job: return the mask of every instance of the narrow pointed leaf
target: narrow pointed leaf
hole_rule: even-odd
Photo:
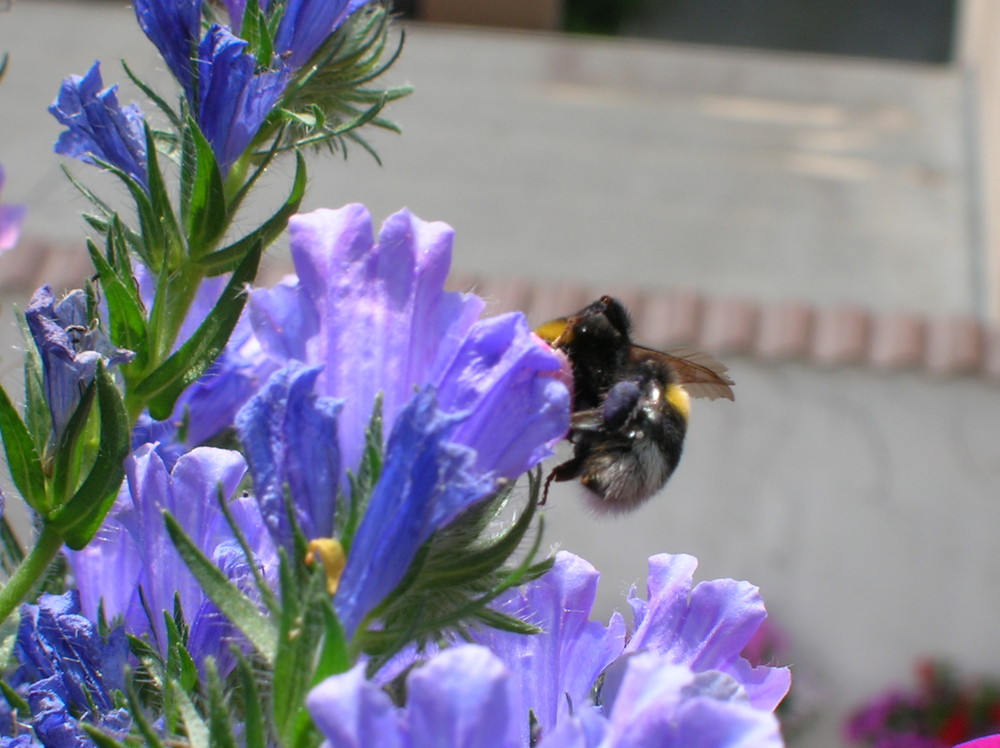
[[[173,109],[152,89],[134,74],[124,60],[120,61],[127,75],[132,81],[169,119],[174,128],[178,131],[182,129],[182,123],[181,119]]]
[[[126,748],[125,744],[112,737],[97,727],[84,721],[81,721],[77,723],[98,748]]]
[[[98,530],[114,500],[124,475],[123,462],[130,449],[130,428],[121,395],[111,376],[103,366],[99,365],[95,377],[100,429],[99,448],[93,464],[87,476],[71,498],[62,506],[52,512],[50,522],[64,537],[68,546],[76,551],[83,548]]]
[[[47,510],[45,485],[40,458],[35,449],[32,438],[4,389],[0,386],[0,431],[12,480],[20,493],[27,503],[38,512],[43,513]]]
[[[159,165],[155,143],[151,129],[146,123],[145,128],[147,151],[147,165],[149,196],[149,201],[157,227],[157,233],[162,243],[162,247],[166,252],[167,267],[173,269],[183,259],[180,255],[182,242],[179,227]],[[155,270],[160,270],[160,266]]]
[[[238,748],[232,729],[232,720],[226,709],[226,700],[221,681],[214,660],[209,658],[205,665],[207,678],[207,687],[209,698],[209,726],[211,738],[211,745],[215,748]]]
[[[16,313],[18,327],[25,341],[24,352],[24,388],[25,394],[24,417],[26,426],[33,439],[35,449],[39,454],[43,453],[48,441],[51,430],[51,415],[44,391],[44,377],[41,357],[35,344],[23,313],[18,309]]]
[[[267,748],[267,732],[264,714],[256,677],[251,666],[241,652],[237,652],[237,668],[240,680],[244,702],[244,711],[243,715],[245,748]]]
[[[95,378],[84,391],[74,412],[68,421],[61,440],[57,448],[53,467],[52,498],[58,505],[68,498],[69,491],[76,488],[75,484],[81,473],[81,462],[83,458],[88,422],[97,391]]]
[[[147,335],[144,309],[133,284],[131,289],[118,275],[93,242],[88,240],[87,244],[92,261],[99,276],[104,296],[107,301],[111,341],[118,347],[136,352],[137,356],[134,362],[138,368],[142,366],[146,345]]]
[[[136,727],[145,740],[147,748],[164,748],[164,744],[158,731],[149,720],[135,691],[135,678],[126,678],[125,685],[126,695],[131,716]]]
[[[100,198],[91,190],[73,176],[72,172],[64,165],[59,165],[63,173],[74,187],[101,212],[103,216],[108,217],[112,216],[114,212],[107,203]],[[94,217],[84,215],[88,222]]]
[[[139,383],[131,394],[142,402],[146,403],[153,418],[160,420],[168,418],[178,397],[185,388],[200,378],[225,347],[243,309],[246,299],[245,287],[255,279],[262,248],[258,245],[250,249],[236,269],[214,308],[191,337],[153,372]]]
[[[182,182],[182,202],[186,205],[185,230],[187,235],[190,258],[197,259],[206,253],[228,226],[228,216],[222,176],[211,146],[192,118],[185,127],[185,138],[191,138],[191,147],[184,148],[189,160],[193,157],[193,168],[187,169]]]
[[[273,717],[279,737],[285,745],[298,745],[298,737],[306,725],[302,720],[305,696],[314,683],[317,646],[325,630],[325,621],[320,600],[328,597],[325,575],[321,570],[311,574],[304,589],[296,589],[293,573],[285,568],[290,564],[282,564],[282,600],[289,601],[293,595],[296,602],[283,608],[280,620],[280,630],[273,672],[274,682],[283,686],[273,694]]]
[[[171,680],[168,684],[185,727],[191,748],[213,748],[209,729],[199,714],[192,700],[179,684]]]
[[[277,644],[275,627],[244,594],[198,549],[173,517],[167,512],[165,519],[168,532],[178,552],[207,595],[219,608],[245,635],[267,662],[274,663]]]
[[[296,153],[296,171],[291,191],[283,206],[257,229],[229,246],[200,258],[199,264],[208,276],[215,276],[233,270],[253,248],[259,244],[263,248],[268,247],[286,228],[289,218],[297,212],[305,192],[307,177],[305,161],[300,153]]]

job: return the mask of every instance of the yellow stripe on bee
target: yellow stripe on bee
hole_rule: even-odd
[[[549,321],[536,328],[534,332],[546,342],[552,346],[561,336],[566,336],[559,342],[564,343],[569,342],[569,333],[568,320],[564,318]]]
[[[690,412],[690,398],[683,386],[676,384],[668,384],[664,397],[670,406],[681,415],[685,422],[689,420]]]

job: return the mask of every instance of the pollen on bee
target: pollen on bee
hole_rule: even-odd
[[[333,538],[318,538],[309,542],[308,549],[305,559],[306,564],[311,566],[317,559],[323,565],[327,578],[327,590],[330,595],[335,594],[339,586],[339,582],[346,565],[346,557],[343,547],[339,541]]]

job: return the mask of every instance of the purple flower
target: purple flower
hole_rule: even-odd
[[[67,592],[61,596],[43,594],[36,605],[23,605],[14,651],[20,664],[12,681],[30,706],[30,724],[43,745],[89,745],[89,740],[78,724],[81,719],[121,734],[127,731],[131,722],[128,713],[115,707],[113,692],[124,687],[124,669],[128,654],[128,644],[123,629],[117,628],[106,638],[99,635],[93,622],[81,614],[77,592]]]
[[[13,248],[17,242],[26,212],[26,206],[17,204],[0,205],[0,252]],[[5,171],[0,165],[0,191],[1,193],[5,182]]]
[[[306,703],[315,723],[327,740],[324,746],[355,746],[374,745],[403,748],[431,745],[470,748],[525,748],[533,744],[528,735],[530,719],[518,694],[520,674],[481,645],[462,645],[444,651],[410,672],[406,680],[407,703],[398,709],[385,692],[364,677],[363,664],[344,674],[328,678],[310,692]],[[551,734],[543,735],[538,748],[628,748],[653,745],[668,748],[778,748],[783,745],[775,715],[753,708],[728,676],[718,673],[699,675],[684,666],[674,665],[654,653],[642,653],[623,662],[623,671],[608,691],[602,714],[583,699],[572,704],[572,712]],[[565,700],[562,694],[549,693],[549,699]],[[524,662],[518,669],[530,669],[531,662]]]
[[[197,113],[198,124],[212,148],[224,175],[250,144],[266,118],[281,98],[289,79],[289,71],[285,68],[257,73],[256,57],[245,52],[247,42],[236,37],[225,27],[213,25],[199,45],[197,60],[197,98],[188,93],[189,102]]]
[[[275,52],[284,57],[293,68],[300,68],[308,61],[330,35],[339,28],[350,15],[371,0],[289,0],[280,11],[282,13],[274,41]],[[239,34],[246,5],[246,0],[224,0],[235,33]],[[260,0],[260,5],[269,18],[280,5],[267,0]]]
[[[85,612],[93,616],[101,604],[108,619],[121,615],[128,633],[150,636],[154,645],[165,655],[168,642],[162,611],[174,611],[175,599],[180,602],[188,629],[188,648],[199,664],[208,655],[215,657],[224,672],[231,663],[230,642],[240,640],[236,630],[207,597],[177,553],[165,529],[162,513],[169,510],[196,544],[238,586],[252,597],[256,595],[251,569],[218,505],[218,494],[230,498],[245,473],[245,464],[239,453],[201,446],[180,457],[169,474],[151,443],[136,450],[126,461],[127,483],[97,536],[84,550],[68,554]],[[256,555],[253,561],[273,583],[277,567],[277,552],[262,522],[256,502],[247,495],[228,500],[230,513]]]
[[[401,579],[420,545],[464,510],[552,453],[552,443],[566,432],[570,407],[563,360],[533,336],[521,314],[476,321],[483,304],[478,298],[442,290],[450,262],[452,231],[445,224],[424,223],[405,210],[387,219],[376,244],[369,214],[363,206],[352,205],[337,211],[324,210],[294,217],[290,223],[292,252],[299,278],[250,294],[250,318],[262,348],[277,361],[305,363],[310,369],[288,369],[238,416],[237,425],[262,495],[276,497],[264,510],[281,543],[288,545],[289,529],[273,511],[283,500],[283,484],[289,482],[297,514],[307,514],[314,531],[333,526],[338,492],[348,493],[345,470],[357,471],[376,396],[381,395],[384,430],[388,435],[382,472],[354,539],[335,603],[349,633]],[[290,477],[301,471],[287,463],[292,454],[308,455],[296,434],[317,433],[320,420],[328,432],[337,434],[338,469],[329,460],[296,488]],[[317,398],[305,397],[305,377]]]
[[[290,0],[285,7],[274,41],[275,50],[280,54],[287,54],[289,63],[297,69],[305,64],[333,32],[343,24],[350,14],[365,4],[369,0]]]
[[[719,673],[739,691],[754,709],[771,712],[789,689],[790,677],[787,668],[751,667],[738,655],[763,619],[764,608],[756,589],[747,583],[721,579],[691,587],[696,560],[686,555],[650,557],[649,604],[630,595],[629,601],[635,612],[634,631],[626,643],[623,620],[616,613],[607,628],[588,619],[596,595],[597,572],[589,563],[569,553],[559,552],[553,569],[547,575],[514,591],[497,604],[498,609],[538,625],[544,632],[534,636],[520,636],[493,629],[483,630],[476,638],[498,655],[519,678],[518,690],[522,710],[532,710],[544,735],[561,724],[590,694],[600,673],[617,668],[640,652],[651,652],[669,666],[680,666],[689,674]],[[607,704],[601,703],[607,716]]]
[[[446,526],[466,509],[494,492],[495,485],[491,475],[474,470],[475,453],[466,446],[450,440],[460,417],[445,414],[439,409],[432,389],[425,389],[412,399],[396,421],[385,450],[385,464],[353,543],[335,601],[336,609],[347,634],[351,635],[367,613],[391,592],[402,579],[417,551],[435,531]]]
[[[286,508],[286,484],[293,498],[294,517],[306,538],[310,539],[332,537],[335,511],[333,504],[340,473],[340,458],[337,437],[337,418],[342,404],[329,398],[319,398],[312,392],[319,369],[294,362],[276,373],[262,390],[238,415],[236,423],[239,432],[244,435],[244,446],[254,474],[254,487],[269,529],[283,547],[292,548],[293,532]]]
[[[196,56],[201,26],[202,0],[135,0],[134,7],[139,24],[147,36],[157,48],[175,77],[188,95],[189,101],[193,101],[194,73],[191,62]]]
[[[778,721],[772,712],[753,708],[740,686],[730,677],[719,672],[696,673],[687,667],[670,662],[670,658],[653,652],[644,652],[620,661],[622,672],[610,671],[601,690],[601,715],[582,706],[538,744],[539,748],[559,748],[564,745],[582,748],[629,748],[654,745],[663,748],[779,748],[784,745]]]
[[[140,25],[156,46],[184,91],[185,97],[224,174],[248,147],[266,118],[280,100],[290,77],[287,67],[276,58],[276,69],[258,72],[256,56],[246,53],[247,42],[234,36],[227,27],[214,25],[202,36],[200,23],[203,0],[136,0],[135,9]]]
[[[305,701],[316,725],[328,741],[323,746],[403,748],[434,745],[468,748],[515,748],[528,745],[519,740],[519,723],[528,717],[517,712],[513,680],[500,661],[482,646],[467,645],[447,650],[410,674],[407,680],[408,703],[402,709],[396,708],[387,694],[364,677],[364,665],[360,664],[345,674],[328,678],[313,689]]]
[[[495,606],[500,610],[541,628],[543,633],[531,636],[516,635],[487,628],[476,636],[477,640],[491,649],[520,678],[516,693],[520,713],[533,712],[544,735],[587,701],[600,674],[614,661],[622,655],[626,633],[624,620],[616,612],[607,627],[589,617],[595,601],[599,574],[591,564],[571,553],[558,552],[553,570],[536,580],[512,591]],[[528,725],[521,724],[521,737],[526,743]]]
[[[117,85],[104,89],[98,61],[84,76],[71,76],[63,80],[56,102],[49,107],[49,112],[68,129],[61,134],[54,148],[55,153],[93,163],[98,159],[120,169],[147,188],[147,157],[143,115],[137,105],[120,106],[116,96]]]
[[[461,416],[452,440],[476,450],[476,470],[511,480],[553,453],[553,444],[564,435],[568,423],[569,397],[564,360],[533,336],[523,316],[515,313],[477,322],[484,303],[474,295],[443,291],[450,263],[453,232],[447,224],[424,222],[404,209],[386,220],[375,242],[370,215],[364,205],[352,204],[338,210],[321,210],[293,217],[289,223],[291,250],[298,276],[273,289],[252,291],[249,303],[251,324],[265,352],[278,361],[296,360],[323,367],[316,383],[317,394],[344,401],[338,423],[343,470],[357,468],[376,395],[382,395],[383,419],[387,433],[419,387],[435,386],[440,410]]]
[[[773,710],[790,689],[789,669],[764,666],[753,667],[740,654],[767,616],[758,588],[749,583],[726,579],[710,580],[693,585],[693,576],[698,560],[691,556],[659,554],[649,558],[648,602],[636,597],[633,589],[628,599],[635,617],[634,631],[625,649],[626,654],[649,650],[668,656],[672,662],[688,666],[696,672],[716,670],[729,674],[745,688],[753,705],[758,708]]]
[[[132,352],[113,347],[103,332],[103,328],[88,317],[86,299],[82,290],[74,290],[57,303],[49,285],[35,291],[25,315],[29,329],[41,356],[45,391],[52,419],[51,447],[58,446],[67,425],[80,403],[81,395],[93,379],[99,362],[103,360],[106,366],[126,363],[134,357]]]

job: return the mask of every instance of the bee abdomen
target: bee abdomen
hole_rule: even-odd
[[[623,512],[631,510],[661,489],[670,477],[676,464],[680,453],[668,455],[652,440],[639,440],[629,447],[595,451],[584,460],[580,474],[580,481],[592,494],[590,504],[596,510],[602,512]]]

